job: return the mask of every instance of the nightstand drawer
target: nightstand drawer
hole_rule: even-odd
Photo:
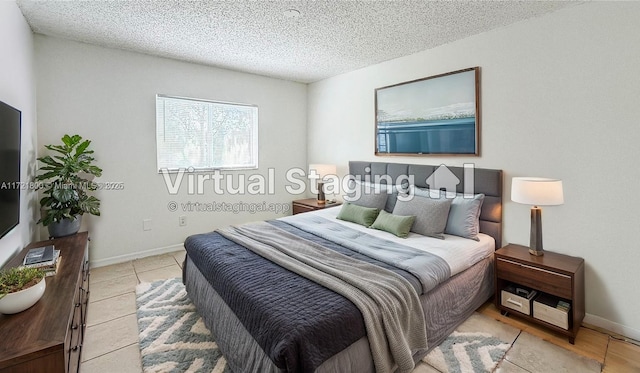
[[[527,315],[531,315],[531,304],[532,300],[527,298],[516,295],[502,289],[501,294],[501,304],[506,307],[520,312]]]
[[[500,278],[531,287],[562,298],[572,299],[572,278],[570,276],[525,264],[501,258],[497,258],[497,273]]]
[[[293,215],[306,212],[314,211],[315,209],[312,207],[307,206],[294,203],[293,206]]]
[[[533,301],[533,312],[532,316],[537,319],[539,319],[566,330],[569,330],[569,316],[570,306],[568,302],[563,302],[566,304],[562,307],[559,306],[560,300],[554,297],[549,296],[545,294],[542,294]]]
[[[304,199],[292,201],[293,211],[293,215],[307,212],[314,211],[341,205],[341,202],[336,202],[328,203],[330,202],[323,203],[319,203],[316,198],[310,198],[308,199]]]

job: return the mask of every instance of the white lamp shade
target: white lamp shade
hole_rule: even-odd
[[[315,173],[319,175],[320,180],[322,180],[325,176],[330,175],[336,175],[337,171],[337,169],[336,165],[324,164],[311,164],[310,163],[309,168],[311,174],[311,171],[315,171]]]
[[[562,181],[557,179],[540,178],[532,177],[515,177],[512,179],[511,200],[518,203],[539,206],[552,205],[560,205],[564,203]]]

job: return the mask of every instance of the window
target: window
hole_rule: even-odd
[[[159,172],[164,169],[175,171],[192,168],[196,170],[227,169],[243,169],[258,168],[258,107],[253,105],[230,103],[157,95],[156,104],[157,164]]]

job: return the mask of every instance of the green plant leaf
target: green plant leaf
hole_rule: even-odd
[[[48,149],[62,154],[67,154],[67,148],[65,147],[53,145],[46,145],[48,146],[44,146]]]
[[[78,145],[75,151],[75,156],[77,156],[84,153],[86,149],[87,149],[91,142],[90,140],[86,140],[79,145]]]
[[[45,196],[47,197],[43,197],[40,201],[40,205],[44,207],[48,207],[50,206],[57,201],[56,199],[49,196]]]
[[[102,169],[96,166],[91,165],[87,167],[86,166],[85,172],[92,174],[99,177],[100,176],[102,175]]]
[[[52,197],[59,201],[64,203],[76,200],[78,200],[78,195],[77,191],[73,189],[61,188],[59,189],[55,189],[52,193]]]
[[[38,160],[46,164],[53,166],[62,167],[64,166],[63,163],[58,162],[54,160],[51,156],[46,156],[44,157],[38,158]]]
[[[68,134],[65,134],[61,139],[64,144],[68,147],[72,147],[73,140],[72,139]]]
[[[60,172],[55,170],[48,172],[47,173],[36,176],[35,180],[40,181],[57,178],[61,177],[60,176]]]

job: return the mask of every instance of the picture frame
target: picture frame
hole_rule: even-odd
[[[473,67],[375,89],[375,155],[381,156],[398,155],[414,155],[418,156],[439,155],[454,155],[479,156],[480,115],[479,96],[479,67]]]

